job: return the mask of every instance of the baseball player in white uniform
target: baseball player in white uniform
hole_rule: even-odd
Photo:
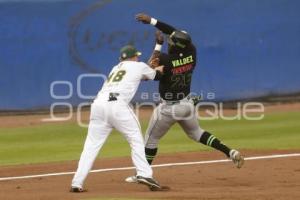
[[[138,58],[141,53],[136,50],[133,46],[127,45],[121,49],[120,63],[113,67],[106,81],[91,106],[90,123],[89,122],[88,132],[76,173],[72,181],[70,192],[84,192],[83,185],[86,178],[100,150],[113,128],[121,132],[128,142],[131,148],[131,155],[133,163],[136,168],[136,171],[138,182],[146,185],[152,190],[158,190],[162,188],[152,177],[152,170],[146,159],[143,139],[139,122],[129,104],[136,92],[141,80],[153,80],[160,77],[163,70],[163,65],[153,69],[144,62],[138,62]]]

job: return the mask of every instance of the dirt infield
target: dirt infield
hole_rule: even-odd
[[[224,200],[269,200],[276,199],[293,200],[300,199],[300,157],[291,157],[289,158],[283,158],[246,161],[245,166],[241,169],[236,169],[231,162],[184,166],[177,166],[158,168],[154,168],[155,176],[163,185],[167,185],[171,187],[171,191],[165,192],[150,192],[146,186],[130,183],[123,182],[126,177],[133,174],[134,170],[116,171],[97,173],[91,173],[86,182],[86,187],[89,191],[85,193],[75,194],[68,192],[69,187],[72,175],[67,175],[19,180],[0,181],[0,200],[13,200],[17,199],[28,200],[60,200],[86,199],[96,197],[131,198],[156,199],[172,199],[177,200],[190,199],[213,200],[217,199]],[[74,171],[76,168],[76,161],[69,162],[15,166],[0,167],[0,177],[17,176]],[[174,155],[166,155],[158,156],[154,164],[180,162],[207,160],[224,159],[223,155],[217,152],[192,152],[190,153],[182,153]],[[95,164],[94,169],[132,166],[130,158],[119,158],[117,159],[99,159]],[[242,151],[247,156],[268,155],[286,153],[294,153],[298,151]]]
[[[295,200],[300,199],[300,157],[291,157],[289,158],[283,158],[247,161],[244,167],[240,170],[235,168],[232,163],[216,163],[197,165],[164,167],[154,169],[155,177],[164,185],[171,186],[171,191],[165,192],[152,192],[142,185],[125,183],[124,179],[128,176],[134,174],[134,170],[116,171],[96,173],[91,173],[88,178],[85,186],[90,191],[80,194],[73,194],[68,192],[72,175],[68,175],[5,181],[0,181],[0,200],[14,200],[18,199],[27,200],[70,200],[87,199],[95,197],[100,197],[125,198],[185,200],[185,199],[218,200]],[[11,166],[6,166],[0,167],[0,178],[4,177],[19,176],[64,172],[71,172],[76,171],[77,161],[67,161],[54,163]],[[153,164],[224,159],[223,155],[215,151],[209,152],[196,152],[159,155]],[[33,126],[51,122],[45,122],[41,120],[49,117],[49,115],[29,115],[21,116],[0,116],[0,128],[21,127]],[[103,159],[98,159],[94,166],[95,169],[122,167],[132,166],[131,160],[128,156],[127,158]],[[266,113],[273,112],[299,112],[300,108],[300,103],[284,104],[265,106]],[[300,153],[300,150],[293,150],[282,151],[274,150],[252,151],[246,150],[241,152],[247,156],[268,155],[286,153]],[[149,119],[152,113],[152,109],[145,109],[141,111],[140,119]],[[89,111],[82,112],[83,121],[88,121]],[[73,117],[70,121],[54,122],[55,123],[64,123],[75,122],[76,117],[75,113]],[[227,114],[234,114],[235,110],[226,110]]]

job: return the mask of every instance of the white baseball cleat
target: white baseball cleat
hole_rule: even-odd
[[[243,166],[244,162],[244,157],[236,150],[232,149],[230,152],[230,160],[231,158],[234,164],[235,164],[237,168],[241,168]]]
[[[130,176],[126,178],[125,181],[129,183],[137,183],[138,181],[137,182],[137,177],[135,176]]]

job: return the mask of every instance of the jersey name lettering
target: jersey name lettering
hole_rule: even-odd
[[[192,55],[181,59],[175,60],[172,61],[173,68],[174,67],[176,67],[187,64],[194,62],[193,57]]]

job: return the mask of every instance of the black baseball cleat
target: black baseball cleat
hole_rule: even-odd
[[[70,192],[75,193],[79,193],[86,192],[88,191],[84,189],[79,187],[71,187]]]
[[[152,178],[148,178],[140,176],[137,176],[136,178],[138,183],[140,183],[146,185],[150,187],[153,187],[160,188],[160,187],[159,183]]]
[[[166,191],[170,190],[170,188],[166,186],[160,186],[158,182],[152,178],[148,178],[140,176],[136,176],[136,179],[138,183],[143,184],[147,186],[148,186],[151,191]]]

